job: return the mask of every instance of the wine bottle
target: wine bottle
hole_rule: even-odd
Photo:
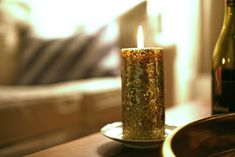
[[[226,113],[235,112],[235,0],[226,0],[225,7],[225,14],[222,29],[219,36],[213,53],[212,66],[212,114]]]

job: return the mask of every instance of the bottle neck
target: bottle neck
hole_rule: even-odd
[[[226,0],[226,4],[229,6],[234,6],[235,4],[235,0]]]
[[[225,19],[224,23],[225,25],[229,23],[235,24],[235,0],[227,0],[226,3],[225,15]]]

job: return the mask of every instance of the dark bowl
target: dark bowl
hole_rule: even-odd
[[[212,116],[195,121],[184,126],[176,129],[173,133],[166,138],[163,144],[162,153],[164,157],[235,157],[235,113],[230,114],[223,114]]]

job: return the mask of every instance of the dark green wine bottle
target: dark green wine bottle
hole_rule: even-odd
[[[226,113],[235,112],[235,0],[226,0],[226,4],[224,20],[222,29],[214,49],[212,64],[212,114]]]

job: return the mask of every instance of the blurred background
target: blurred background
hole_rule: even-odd
[[[204,96],[208,97],[210,90],[209,83],[203,83],[210,73],[211,59],[213,48],[221,27],[223,19],[224,2],[221,0],[204,0],[199,1],[187,0],[150,0],[146,1],[142,0],[120,1],[114,1],[104,0],[98,1],[88,0],[84,1],[80,0],[63,0],[59,1],[51,0],[1,0],[5,8],[10,14],[20,22],[29,24],[33,36],[45,39],[66,38],[80,32],[84,32],[87,34],[93,34],[103,26],[109,26],[106,38],[110,40],[118,40],[119,43],[118,48],[131,47],[136,47],[136,35],[138,25],[142,24],[144,28],[146,46],[163,46],[166,50],[167,58],[165,62],[166,74],[166,87],[173,91],[167,91],[172,99],[171,104],[177,104],[189,100],[198,96]],[[117,61],[113,56],[112,64],[118,64],[118,56],[116,56]],[[201,90],[203,85],[204,90]]]
[[[146,47],[162,46],[165,51],[164,69],[165,75],[165,98],[166,107],[170,107],[199,99],[210,103],[210,83],[211,61],[214,46],[220,31],[223,20],[224,10],[224,0],[216,0],[121,0],[117,1],[111,0],[15,0],[0,0],[0,81],[1,85],[0,92],[0,126],[0,157],[2,151],[2,155],[12,152],[19,153],[27,153],[35,151],[98,131],[100,127],[109,122],[121,119],[120,98],[121,91],[120,82],[120,63],[119,53],[121,48],[136,47],[137,27],[141,24],[144,30],[145,42]],[[55,134],[56,130],[58,136],[54,137],[51,143],[47,144],[49,135]],[[35,137],[45,137],[45,141],[35,142]],[[45,103],[46,101],[48,106],[38,107]],[[32,131],[36,123],[38,128]],[[109,111],[115,111],[112,116]],[[22,140],[26,140],[22,147]],[[54,106],[57,111],[52,111]],[[56,124],[61,121],[61,125]],[[13,143],[15,147],[11,148]],[[50,112],[48,111],[51,104]]]

